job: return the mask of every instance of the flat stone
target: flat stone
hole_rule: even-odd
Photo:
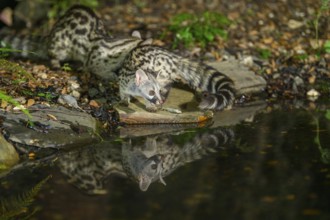
[[[146,111],[143,99],[139,98],[131,102],[129,106],[127,107],[119,104],[115,107],[118,111],[120,115],[120,121],[130,125],[143,124],[176,124],[199,123],[203,123],[207,121],[212,119],[213,113],[209,111],[205,112],[199,111],[197,107],[198,103],[196,102],[192,93],[180,88],[172,88],[166,102],[163,106],[164,109],[168,108],[173,109],[177,109],[183,112],[182,114],[172,113],[164,110],[160,110],[157,112],[150,112]]]
[[[37,106],[32,106],[29,110],[32,116],[32,120],[35,124],[32,128],[26,127],[28,118],[24,113],[5,113],[0,110],[0,116],[5,118],[2,125],[4,132],[10,141],[24,145],[46,148],[62,148],[64,147],[84,145],[92,142],[97,139],[97,124],[95,118],[86,113],[65,108],[61,106],[57,106],[47,107],[39,105]],[[39,126],[37,123],[44,125],[46,127]]]
[[[256,74],[241,63],[237,60],[227,60],[229,61],[219,62],[214,62],[206,63],[209,65],[213,67],[221,72],[226,75],[233,80],[235,88],[237,92],[237,95],[246,94],[258,93],[262,92],[265,88],[267,83],[265,79],[261,76]]]

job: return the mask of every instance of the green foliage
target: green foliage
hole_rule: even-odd
[[[266,60],[270,58],[271,54],[271,51],[268,49],[258,49],[259,55],[262,59],[266,59]]]
[[[62,65],[62,70],[68,72],[72,71],[72,69],[70,65],[68,64],[70,63],[64,63],[63,67]]]
[[[29,191],[25,192],[24,192],[20,195],[11,196],[10,198],[0,200],[0,220],[22,219],[28,219],[37,211],[39,210],[36,209],[32,210],[32,213],[26,214],[27,210],[29,206],[31,206],[34,200],[34,198],[40,191],[43,185],[49,180],[51,176],[46,177],[43,181],[41,181],[31,189]]]
[[[44,1],[49,2],[53,5],[52,6],[48,13],[48,16],[50,19],[55,18],[61,15],[62,12],[64,12],[70,7],[75,4],[78,4],[87,6],[91,8],[95,8],[99,5],[98,0],[50,0],[52,1],[45,0],[41,0]]]
[[[326,119],[330,120],[330,110],[327,110],[325,114]]]
[[[50,92],[40,92],[36,94],[38,95],[36,96],[43,98],[49,102],[52,102],[50,101],[56,97],[56,96],[54,95]]]
[[[320,49],[319,40],[319,22],[322,15],[326,16],[326,14],[330,8],[330,0],[321,0],[321,5],[316,14],[316,16],[312,23],[313,23],[314,28],[315,32],[315,39],[317,43],[319,49]]]
[[[176,15],[172,18],[169,26],[168,31],[173,33],[174,37],[174,41],[173,46],[175,48],[182,42],[185,47],[189,47],[196,43],[203,48],[207,46],[210,43],[214,41],[216,37],[221,37],[226,40],[227,36],[227,32],[226,29],[230,23],[229,19],[223,15],[219,13],[206,11],[201,15],[197,15],[189,13],[183,13]]]
[[[3,100],[13,105],[18,108],[30,119],[32,119],[32,115],[30,114],[28,110],[22,107],[21,107],[20,103],[19,103],[14,99],[10,96],[8,96],[5,92],[0,90],[0,100]]]
[[[330,54],[330,40],[327,40],[324,45],[323,48],[324,52]]]
[[[330,149],[322,147],[320,139],[320,132],[319,119],[315,118],[316,130],[316,135],[314,139],[314,143],[317,145],[321,155],[321,161],[325,164],[330,164]],[[325,117],[330,120],[330,110],[327,110]]]
[[[298,55],[294,55],[294,58],[298,60],[303,61],[308,59],[308,54],[296,54]]]
[[[22,50],[12,49],[11,46],[0,40],[0,58],[5,58],[9,56],[11,52],[12,53],[20,53],[24,52]],[[34,54],[34,52],[30,51],[26,51],[29,52],[27,53]]]

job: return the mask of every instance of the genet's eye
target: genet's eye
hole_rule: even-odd
[[[155,95],[155,91],[154,90],[150,90],[149,93],[150,96],[154,96]]]

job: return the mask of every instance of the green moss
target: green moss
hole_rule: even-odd
[[[270,58],[271,56],[271,51],[268,49],[258,49],[259,55],[262,59],[266,59],[266,60]]]
[[[0,59],[0,69],[2,69],[8,72],[12,72],[11,73],[20,75],[19,79],[17,79],[15,83],[26,82],[27,78],[28,79],[35,81],[35,80],[31,73],[28,72],[18,64],[15,63],[7,60],[5,59]],[[3,49],[2,47],[1,49]]]

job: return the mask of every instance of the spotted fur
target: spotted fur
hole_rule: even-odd
[[[157,74],[157,80],[161,87],[163,99],[165,100],[173,82],[180,82],[188,85],[199,94],[201,95],[201,101],[199,107],[202,109],[206,109],[221,110],[232,105],[235,97],[235,92],[233,82],[232,80],[222,73],[207,65],[189,60],[182,57],[162,48],[151,45],[145,45],[134,48],[124,62],[121,69],[119,71],[119,75],[134,71],[139,68],[144,70],[148,69]]]
[[[110,36],[104,27],[103,23],[90,8],[83,6],[77,5],[72,7],[56,22],[49,35],[44,37],[25,35],[11,35],[6,32],[0,33],[0,39],[13,49],[22,50],[22,52],[14,54],[17,56],[50,60],[52,66],[56,68],[60,68],[60,62],[67,61],[71,61],[80,62],[83,66],[85,70],[93,73],[107,79],[117,80],[119,78],[114,72],[121,66],[123,61],[127,55],[132,49],[141,44],[149,44],[151,40],[142,40],[139,34],[133,33],[131,37],[119,38],[114,38]]]

